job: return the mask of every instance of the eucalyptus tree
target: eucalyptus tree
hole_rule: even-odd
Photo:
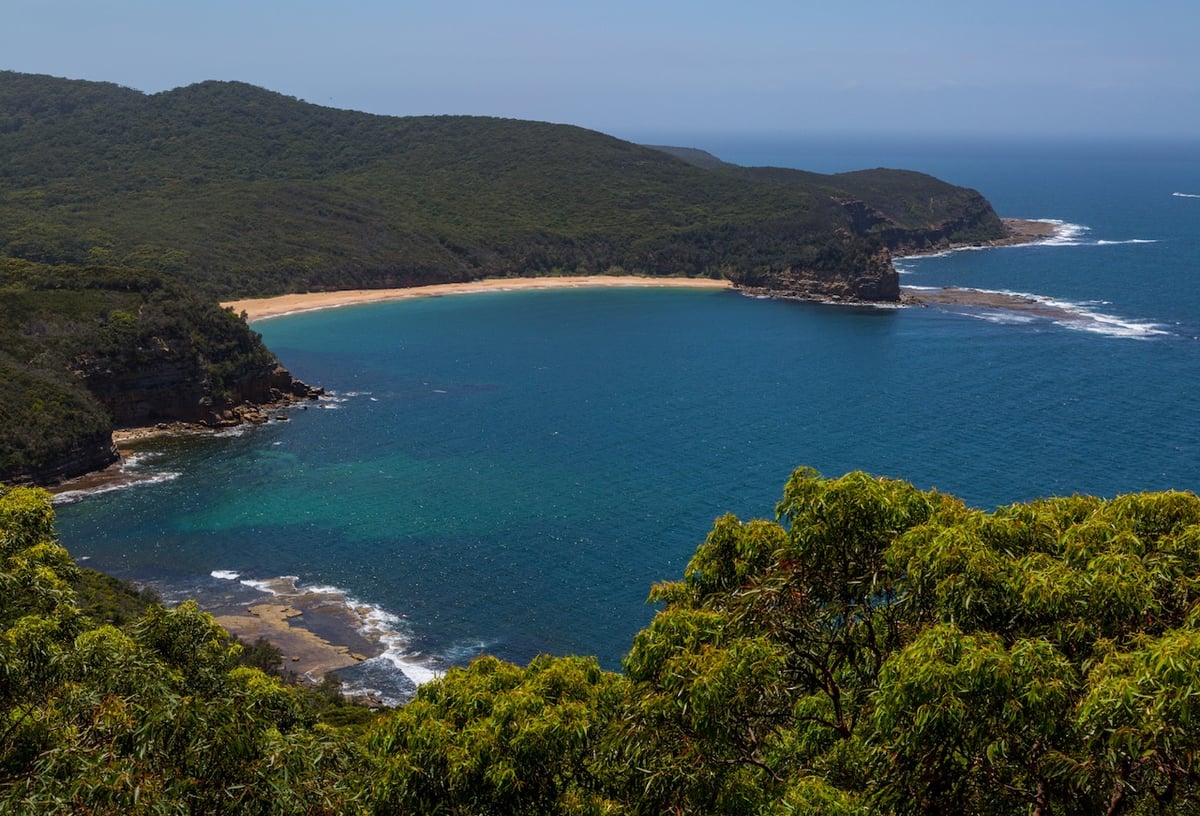
[[[1075,496],[978,512],[951,497],[855,472],[830,481],[802,468],[788,482],[774,522],[720,518],[678,582],[657,586],[651,596],[665,607],[637,638],[625,662],[630,691],[609,735],[614,781],[635,812],[1000,814],[1196,812],[1200,763],[1200,498],[1177,491],[1102,499]]]

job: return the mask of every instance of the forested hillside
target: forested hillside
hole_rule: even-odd
[[[244,651],[190,603],[169,611],[153,604],[123,616],[78,604],[76,567],[55,539],[48,495],[28,488],[0,492],[0,811],[8,813],[449,814],[951,814],[1192,814],[1200,804],[1200,498],[1186,493],[1051,499],[981,513],[948,496],[860,473],[829,480],[802,468],[787,482],[773,521],[720,517],[680,578],[652,589],[661,610],[632,643],[621,674],[603,671],[587,657],[540,657],[523,668],[484,657],[422,687],[413,703],[374,719],[328,715],[319,699],[239,663]]]
[[[776,170],[694,166],[670,154],[572,126],[479,117],[387,117],[323,108],[241,83],[206,82],[151,96],[109,84],[0,72],[0,254],[50,264],[115,264],[157,269],[215,297],[250,296],[319,289],[415,285],[492,276],[623,272],[764,280],[775,272],[803,272],[813,286],[833,280],[832,296],[895,300],[892,286],[855,288],[855,278],[882,248],[1001,236],[1004,229],[982,196],[919,174],[879,170],[837,177]]]

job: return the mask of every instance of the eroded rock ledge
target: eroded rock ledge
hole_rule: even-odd
[[[898,274],[892,262],[894,257],[929,255],[957,249],[1028,245],[1054,238],[1061,225],[1052,221],[1003,218],[1004,236],[994,238],[954,242],[939,233],[918,244],[910,234],[909,241],[893,250],[883,249],[868,259],[853,273],[791,268],[772,274],[768,280],[736,283],[740,292],[753,296],[835,303],[857,304],[920,303],[922,298],[901,289]]]
[[[198,432],[234,427],[245,423],[262,424],[273,418],[287,419],[277,411],[295,404],[315,400],[326,394],[323,388],[309,385],[293,377],[285,367],[277,364],[265,376],[247,376],[244,380],[244,387],[228,398],[216,400],[206,396],[184,410],[165,415],[159,409],[172,407],[174,403],[156,408],[151,402],[148,410],[135,415],[140,421],[126,421],[115,426],[114,435],[121,442],[162,433],[185,432]],[[148,403],[138,402],[145,408]]]
[[[746,282],[736,284],[740,292],[752,296],[841,303],[865,303],[898,302],[900,298],[899,277],[891,261],[891,254],[884,249],[869,258],[863,267],[853,273],[835,272],[811,268],[793,267],[774,274],[766,284],[759,284]]]

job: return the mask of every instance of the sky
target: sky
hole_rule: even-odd
[[[901,133],[1200,137],[1200,0],[1037,0],[742,0],[735,2],[656,0],[504,0],[236,0],[0,0],[0,69],[111,82],[151,93],[210,79],[239,80],[322,105],[386,114],[477,114],[570,123],[629,138],[664,133]]]

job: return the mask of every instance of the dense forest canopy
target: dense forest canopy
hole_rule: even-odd
[[[373,719],[328,715],[330,704],[240,662],[243,650],[191,603],[169,610],[145,600],[118,618],[109,605],[81,604],[77,568],[56,541],[48,495],[29,488],[0,493],[0,811],[16,813],[741,814],[1187,814],[1200,805],[1200,499],[1188,492],[1050,499],[981,512],[950,496],[855,472],[834,480],[800,468],[787,483],[773,521],[719,517],[680,578],[652,589],[660,611],[632,643],[621,673],[603,672],[592,658],[544,656],[521,668],[486,656],[422,687],[414,702]]]
[[[910,246],[945,240],[1001,237],[1004,228],[981,195],[920,174],[881,170],[834,176],[728,165],[697,167],[671,154],[572,126],[480,117],[385,117],[320,107],[241,83],[206,82],[150,96],[109,84],[0,72],[0,254],[50,264],[116,264],[159,269],[221,298],[318,289],[376,287],[470,280],[484,276],[607,272],[740,278],[803,266],[834,275],[853,272],[858,259],[882,246]]]

